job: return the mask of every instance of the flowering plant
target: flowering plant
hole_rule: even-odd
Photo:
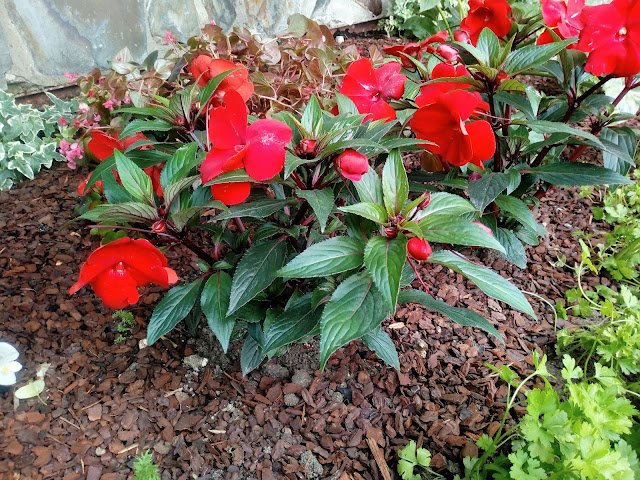
[[[148,326],[147,343],[152,344],[183,320],[194,334],[203,315],[226,352],[234,331],[246,332],[240,362],[244,373],[253,370],[264,358],[281,352],[287,345],[320,334],[320,364],[324,366],[332,352],[358,337],[383,359],[399,369],[399,359],[388,335],[380,328],[383,320],[394,313],[397,303],[417,302],[464,325],[479,327],[500,338],[497,329],[476,312],[450,306],[432,297],[421,273],[421,261],[448,266],[473,280],[484,292],[533,316],[534,312],[522,293],[505,279],[452,250],[435,248],[435,244],[487,247],[505,251],[488,229],[476,222],[479,213],[469,201],[447,192],[412,195],[401,152],[419,149],[431,141],[399,136],[401,127],[387,101],[404,102],[406,78],[395,61],[374,69],[369,60],[361,61],[342,82],[341,90],[356,97],[355,101],[337,92],[334,113],[322,108],[320,100],[312,96],[300,114],[290,109],[259,119],[251,113],[264,115],[264,110],[249,110],[242,94],[248,81],[241,68],[226,68],[201,85],[205,73],[201,66],[188,66],[182,76],[188,83],[150,107],[122,107],[113,111],[124,127],[115,133],[91,132],[87,148],[100,162],[81,189],[95,196],[93,205],[79,217],[94,222],[93,229],[143,235],[148,239],[105,237],[105,243],[90,255],[70,293],[90,284],[108,307],[122,308],[139,300],[138,288],[151,283],[166,287],[179,279],[162,252],[170,247],[195,260],[193,272],[179,271],[180,284],[171,288],[155,309]],[[423,290],[400,290],[410,285],[415,277]],[[153,174],[158,171],[159,188],[154,188]]]

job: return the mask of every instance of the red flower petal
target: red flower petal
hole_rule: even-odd
[[[374,121],[382,119],[386,119],[386,122],[392,121],[396,119],[396,112],[388,103],[381,99],[371,104],[370,115],[364,119]]]
[[[240,95],[234,91],[229,91],[224,97],[224,104],[220,106],[213,108],[209,111],[208,136],[214,147],[220,149],[232,149],[246,143],[247,121],[247,109],[245,103]]]
[[[395,61],[391,61],[384,64],[376,69],[375,70],[375,74],[381,95],[385,100],[392,99],[400,99],[404,92],[404,86],[407,79],[406,76],[399,74],[402,67],[401,64]]]
[[[292,132],[290,127],[282,122],[272,119],[263,119],[255,122],[250,126],[247,132],[247,136],[248,146],[244,163],[247,174],[256,180],[261,181],[267,180],[272,178],[281,171],[284,165],[286,153],[284,147],[292,139]]]
[[[109,308],[116,309],[121,309],[136,303],[139,299],[139,294],[137,290],[138,285],[135,279],[128,270],[121,271],[116,268],[111,268],[92,281],[92,286],[96,295],[101,298],[104,305]]]
[[[472,140],[473,158],[469,161],[483,169],[482,162],[491,158],[494,154],[496,149],[495,136],[493,131],[489,122],[480,119],[479,121],[471,122],[466,125],[466,129]]]
[[[114,150],[124,150],[123,144],[113,137],[99,130],[93,130],[89,132],[91,139],[87,145],[87,150],[102,162],[104,160],[113,154]]]
[[[209,66],[209,70],[210,79],[228,70],[237,70],[224,78],[218,87],[216,92],[220,95],[224,95],[230,91],[235,91],[240,95],[244,102],[248,101],[253,92],[253,85],[249,80],[249,74],[247,69],[243,65],[234,63],[230,61],[222,59],[213,59]]]
[[[190,72],[193,76],[198,82],[201,86],[205,86],[210,79],[208,70],[210,65],[213,60],[212,58],[206,55],[199,55],[192,61],[188,68]]]
[[[201,167],[201,177],[203,182],[206,183],[215,178],[223,173],[244,167],[243,161],[247,151],[247,147],[245,146],[239,151],[235,149],[226,149],[226,150],[214,148],[206,155]]]
[[[235,183],[223,183],[210,186],[213,198],[220,201],[226,205],[233,205],[241,203],[248,198],[251,188],[251,184],[248,182],[239,182]]]

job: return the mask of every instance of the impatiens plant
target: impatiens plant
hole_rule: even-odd
[[[83,188],[94,196],[81,218],[91,220],[95,230],[128,232],[128,236],[113,241],[114,235],[105,235],[104,244],[89,256],[71,293],[89,283],[107,307],[122,308],[139,300],[138,288],[151,283],[166,287],[178,280],[163,254],[149,240],[197,259],[196,269],[184,275],[157,305],[148,325],[147,342],[152,344],[183,320],[194,334],[203,315],[226,352],[233,336],[245,334],[240,363],[245,374],[258,366],[265,357],[280,354],[287,345],[320,335],[320,366],[343,344],[359,338],[387,362],[399,369],[399,359],[389,337],[381,328],[382,321],[394,314],[397,303],[416,302],[461,324],[479,327],[500,338],[497,329],[476,312],[450,306],[431,296],[431,288],[421,272],[430,263],[448,266],[473,280],[484,292],[533,316],[534,312],[522,293],[505,279],[451,249],[432,250],[435,244],[487,247],[505,251],[493,235],[476,222],[480,214],[469,201],[445,192],[411,195],[401,152],[432,145],[429,140],[399,137],[400,123],[386,115],[374,120],[368,97],[363,94],[374,84],[371,98],[390,89],[400,102],[407,77],[398,74],[400,64],[392,61],[375,70],[369,61],[360,63],[368,81],[357,83],[360,105],[337,93],[338,114],[329,113],[314,96],[300,114],[290,111],[259,119],[249,114],[243,96],[225,80],[239,69],[226,69],[202,86],[195,81],[155,108],[120,107],[124,128],[118,133],[89,132],[88,148],[100,161]],[[150,168],[158,170],[161,190],[154,189]],[[407,289],[416,277],[418,290]]]

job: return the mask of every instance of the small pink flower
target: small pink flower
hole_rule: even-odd
[[[177,42],[177,38],[174,36],[172,34],[168,29],[165,34],[164,39],[165,44],[170,45],[168,44],[173,44]]]
[[[66,126],[67,124],[66,119],[64,117],[60,117],[58,120],[59,125],[62,126]]]
[[[64,140],[61,140],[59,146],[60,152],[64,154],[68,151],[70,146],[68,142],[68,141]]]
[[[123,100],[123,103],[128,104],[132,103],[131,102],[130,96],[127,94],[126,94]]]
[[[114,103],[112,100],[108,100],[103,103],[103,106],[111,111],[112,111],[114,107]]]
[[[99,122],[101,119],[101,115],[99,114],[95,114],[94,117],[94,122]]]
[[[216,21],[212,19],[212,20],[209,21],[209,24],[214,25],[214,26],[217,25]]]
[[[80,103],[79,104],[79,112],[81,113],[85,113],[89,112],[90,108],[89,107],[86,103],[82,102]]]
[[[64,76],[65,75],[69,81],[69,82],[73,83],[76,81],[77,77],[76,73],[65,72]]]

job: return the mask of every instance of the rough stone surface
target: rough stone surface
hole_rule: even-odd
[[[311,385],[313,378],[306,370],[296,370],[292,378],[292,382],[303,387],[303,388],[307,388]]]
[[[227,31],[235,26],[247,28],[265,38],[272,37],[287,30],[287,17],[294,13],[300,13],[331,27],[337,27],[369,21],[380,17],[389,6],[391,0],[260,0],[244,1],[222,0],[114,0],[104,1],[90,0],[0,0],[0,88],[6,87],[7,83],[23,90],[65,84],[64,72],[85,73],[98,66],[104,69],[122,48],[128,47],[136,61],[142,61],[150,51],[167,49],[163,40],[167,29],[181,41],[199,33],[201,27],[212,19]]]
[[[288,393],[290,394],[285,394],[283,398],[284,402],[284,404],[288,407],[293,407],[297,405],[300,401],[300,398],[296,395],[292,393]]]
[[[314,456],[311,451],[307,450],[301,454],[300,459],[300,464],[305,468],[305,472],[308,479],[313,479],[320,478],[323,472],[323,467]]]

